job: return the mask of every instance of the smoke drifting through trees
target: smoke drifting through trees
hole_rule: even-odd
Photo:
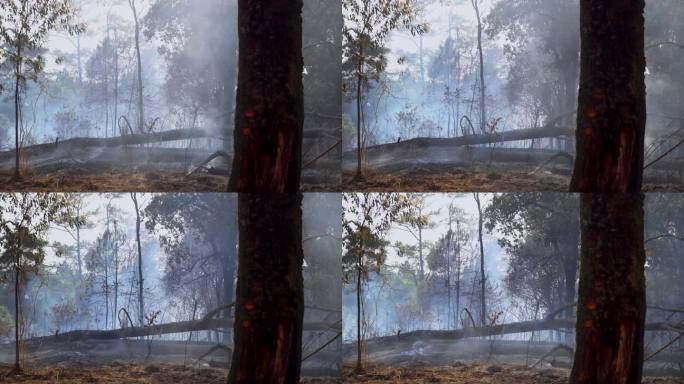
[[[580,195],[561,193],[506,193],[480,195],[483,218],[484,277],[486,312],[483,320],[481,291],[482,283],[477,204],[471,195],[446,194],[410,195],[398,194],[384,196],[411,202],[404,209],[430,211],[429,220],[436,225],[423,230],[423,245],[426,249],[427,263],[422,281],[416,238],[403,230],[399,222],[394,222],[372,242],[378,245],[367,250],[369,266],[359,288],[356,280],[345,280],[343,306],[345,348],[344,361],[351,369],[358,366],[357,324],[361,324],[361,365],[397,367],[418,361],[437,367],[455,359],[470,362],[482,362],[494,356],[499,363],[523,364],[527,347],[531,364],[560,342],[573,348],[580,252]],[[677,355],[677,348],[670,343],[680,331],[668,332],[656,325],[664,323],[677,327],[682,314],[675,310],[684,304],[677,293],[680,287],[669,290],[663,286],[679,275],[681,261],[676,256],[681,249],[681,220],[676,217],[682,209],[682,199],[675,195],[653,194],[646,197],[644,236],[646,240],[646,294],[647,306],[645,342],[647,355],[655,354],[646,364],[646,372],[662,375],[668,372],[670,353]],[[345,266],[358,251],[351,241],[355,232],[345,231]],[[352,220],[356,215],[350,206],[354,199],[347,197],[345,204],[345,220]],[[379,219],[388,212],[379,207],[372,217]],[[568,368],[571,356],[566,354],[559,360]],[[357,300],[361,302],[361,318],[357,320]],[[382,195],[371,195],[365,199],[378,198]],[[490,336],[485,340],[477,337]]]
[[[228,194],[194,194],[135,194],[140,220],[141,280],[138,254],[136,204],[129,194],[42,195],[2,194],[0,244],[3,278],[0,290],[0,363],[14,363],[15,314],[19,314],[20,361],[32,361],[32,370],[52,364],[50,358],[43,360],[40,355],[58,359],[70,337],[79,338],[85,345],[106,338],[96,331],[117,330],[105,337],[117,339],[116,332],[151,329],[169,329],[173,333],[148,334],[144,354],[121,355],[118,348],[105,348],[109,355],[99,356],[103,363],[118,359],[142,362],[147,354],[150,361],[176,363],[195,360],[213,345],[221,343],[232,350],[233,336],[231,330],[234,296],[237,263],[237,196]],[[311,355],[303,365],[304,376],[332,375],[339,367],[338,355],[340,340],[334,337],[340,330],[340,284],[333,283],[340,280],[340,196],[333,194],[309,194],[303,201],[302,244],[305,262],[303,269],[305,310],[302,341],[304,355]],[[26,207],[31,222],[26,224],[22,244],[17,245],[12,222],[24,216],[20,207]],[[21,277],[18,283],[20,300],[15,300],[16,247],[23,249],[20,261]],[[182,322],[200,321],[192,332]],[[125,341],[136,351],[136,339],[130,338]],[[227,366],[227,355],[211,356],[223,360],[223,367]],[[202,325],[201,320],[209,314],[213,317]],[[139,295],[141,287],[144,303],[142,308]],[[15,311],[15,303],[20,304],[20,312]]]

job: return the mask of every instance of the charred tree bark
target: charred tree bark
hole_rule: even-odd
[[[619,0],[596,1],[581,0],[581,66],[578,115],[577,120],[577,154],[571,186],[571,190],[577,192],[639,192],[642,188],[646,115],[644,33],[644,0],[623,1]]]
[[[291,193],[299,191],[302,160],[302,140],[304,113],[303,86],[302,27],[302,0],[282,1],[260,1],[238,0],[239,49],[239,66],[235,126],[234,160],[229,190],[239,192]]]
[[[577,315],[577,346],[571,378],[572,384],[587,383],[635,384],[641,382],[644,350],[645,290],[644,211],[644,197],[642,193],[646,113],[644,35],[644,0],[625,1],[609,0],[600,2],[581,0],[581,25],[582,49],[577,138],[577,155],[571,190],[592,193],[581,197],[581,243],[580,282]]]
[[[581,274],[577,315],[577,346],[571,378],[572,384],[589,383],[634,384],[641,383],[644,348],[643,339],[646,308],[644,267],[645,261],[644,241],[643,194],[594,194],[581,197],[582,244],[580,270]]]
[[[304,304],[302,267],[303,263],[301,193],[290,194],[240,194],[239,199],[239,254],[235,328],[235,348],[228,382],[233,384],[250,383],[299,383]]]

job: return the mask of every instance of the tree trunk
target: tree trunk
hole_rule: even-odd
[[[289,194],[240,194],[239,199],[239,256],[235,327],[235,348],[228,382],[232,384],[251,383],[298,383],[300,375],[304,303],[302,267],[303,263],[301,193]]]
[[[642,186],[646,113],[644,35],[644,0],[625,1],[617,0],[594,1],[581,0],[581,66],[578,115],[577,120],[577,154],[571,188],[574,192],[640,192]]]
[[[234,160],[229,189],[238,192],[293,193],[299,191],[301,174],[302,158],[301,154],[304,116],[302,39],[302,0],[282,1],[269,0],[263,1],[238,0],[239,42],[239,66],[235,126]]]
[[[472,0],[473,7],[475,11],[477,20],[477,44],[479,60],[479,69],[480,91],[480,129],[482,134],[487,134],[486,98],[485,78],[484,71],[484,58],[482,42],[482,36],[483,28],[480,15],[479,4],[479,0]]]
[[[21,180],[20,157],[20,124],[21,116],[20,107],[21,109],[20,100],[20,81],[22,69],[21,65],[22,61],[22,49],[20,44],[17,48],[17,60],[15,70],[15,88],[14,92],[15,114],[15,170],[14,179]]]
[[[643,194],[603,194],[583,195],[581,199],[581,274],[577,315],[577,346],[571,378],[573,384],[587,383],[636,384],[641,383],[644,348],[643,340],[646,307],[644,266],[645,262],[644,239]]]
[[[482,214],[481,203],[479,193],[474,194],[478,210],[478,235],[480,254],[480,270],[481,292],[481,317],[482,327],[487,326],[486,294],[486,285],[485,264],[485,260],[483,244],[483,219]]]
[[[362,121],[361,123],[362,115],[362,77],[361,73],[363,64],[360,61],[357,71],[358,71],[357,76],[356,102],[357,112],[356,130],[357,132],[357,167],[356,180],[363,180],[362,156],[363,158],[362,137]],[[363,49],[361,45],[359,48],[361,53],[360,52],[361,57]]]
[[[135,0],[129,0],[129,3],[134,16],[135,32],[135,44],[137,67],[138,95],[138,105],[139,113],[138,128],[140,133],[146,133],[145,125],[143,91],[143,81],[142,68],[140,44],[140,26],[136,7]]]
[[[136,215],[136,238],[138,258],[138,268],[139,290],[138,294],[139,312],[139,319],[140,326],[144,326],[144,318],[145,314],[144,309],[144,294],[143,296],[144,286],[143,268],[142,261],[142,254],[140,236],[140,229],[141,221],[137,195],[136,193],[131,193],[132,201],[133,199]]]
[[[223,88],[224,103],[226,110],[223,120],[223,125],[225,128],[225,136],[226,138],[224,148],[227,152],[233,148],[234,143],[227,139],[235,136],[234,127],[235,117],[236,85],[238,74],[238,32],[237,23],[234,23],[230,36],[227,36],[228,42],[228,67],[225,73]],[[234,16],[237,12],[237,0],[230,0],[226,6],[228,6],[227,15]]]
[[[361,325],[362,327],[362,276],[363,254],[363,239],[361,239],[361,245],[357,260],[357,275],[356,288],[357,310],[357,360],[356,371],[360,373],[363,369],[362,352],[362,347],[363,343]]]
[[[20,343],[21,345],[20,330],[21,309],[20,302],[20,277],[19,260],[17,260],[17,266],[15,269],[15,363],[13,371],[14,373],[18,373],[22,372],[20,357]],[[18,252],[21,252],[21,246],[20,246]]]

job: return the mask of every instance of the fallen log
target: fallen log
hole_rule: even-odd
[[[26,343],[61,342],[72,342],[88,340],[110,340],[139,337],[152,336],[175,333],[181,333],[222,329],[232,327],[233,323],[233,319],[221,319],[206,318],[198,320],[186,321],[139,327],[133,327],[110,330],[79,330],[67,332],[56,335],[32,338],[24,341]],[[308,322],[304,324],[304,331],[338,331],[337,327],[328,323],[318,322]]]
[[[532,321],[527,321],[490,326],[451,330],[418,330],[400,334],[402,335],[384,336],[365,340],[365,343],[380,343],[411,342],[428,339],[439,340],[448,340],[455,341],[467,338],[495,336],[510,334],[565,329],[574,329],[577,322],[573,319],[551,319]],[[645,331],[659,331],[684,332],[684,324],[678,323],[656,322],[646,324]]]
[[[202,129],[179,129],[147,134],[139,134],[129,135],[107,138],[76,138],[57,141],[53,143],[40,144],[26,147],[21,149],[22,155],[26,156],[47,154],[58,151],[67,151],[75,149],[82,149],[86,147],[112,147],[156,143],[203,138],[214,137]],[[0,161],[11,159],[14,155],[14,150],[0,152]]]
[[[427,147],[458,147],[470,145],[480,145],[516,141],[546,138],[564,137],[562,136],[570,137],[575,134],[575,128],[559,127],[553,125],[540,127],[499,132],[491,134],[481,134],[455,137],[453,138],[417,138],[394,143],[382,144],[365,148],[366,153],[378,151],[382,152],[386,151],[403,150],[409,151],[413,149]]]

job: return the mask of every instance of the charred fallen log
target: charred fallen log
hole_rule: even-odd
[[[481,134],[455,137],[453,138],[419,138],[392,143],[373,146],[366,148],[366,153],[377,151],[393,151],[399,149],[408,150],[426,147],[458,147],[472,145],[479,145],[506,142],[546,138],[567,137],[574,135],[574,128],[550,126],[540,127],[499,132],[488,134]]]
[[[79,330],[67,332],[56,335],[33,338],[24,341],[28,344],[32,343],[53,342],[71,342],[89,340],[109,340],[150,336],[156,336],[165,334],[224,329],[232,327],[233,319],[205,319],[178,322],[148,326],[123,328],[111,330]],[[338,331],[333,325],[321,322],[308,322],[304,324],[304,331]]]
[[[47,154],[57,151],[67,151],[73,149],[81,149],[87,147],[114,147],[132,145],[136,145],[174,141],[213,137],[202,129],[181,129],[147,134],[139,134],[129,135],[107,138],[76,138],[59,141],[52,143],[35,145],[22,148],[22,154],[26,156]],[[14,156],[14,150],[9,151],[0,152],[0,161],[4,161]]]
[[[403,333],[399,335],[379,337],[365,340],[366,343],[381,344],[385,343],[408,342],[412,342],[420,340],[447,340],[456,341],[461,339],[479,337],[496,336],[519,333],[542,331],[568,329],[575,329],[576,323],[575,319],[546,319],[544,320],[519,322],[483,327],[478,327],[454,330],[421,330]],[[680,323],[654,322],[646,324],[646,331],[663,331],[680,332],[684,331],[684,324]]]

